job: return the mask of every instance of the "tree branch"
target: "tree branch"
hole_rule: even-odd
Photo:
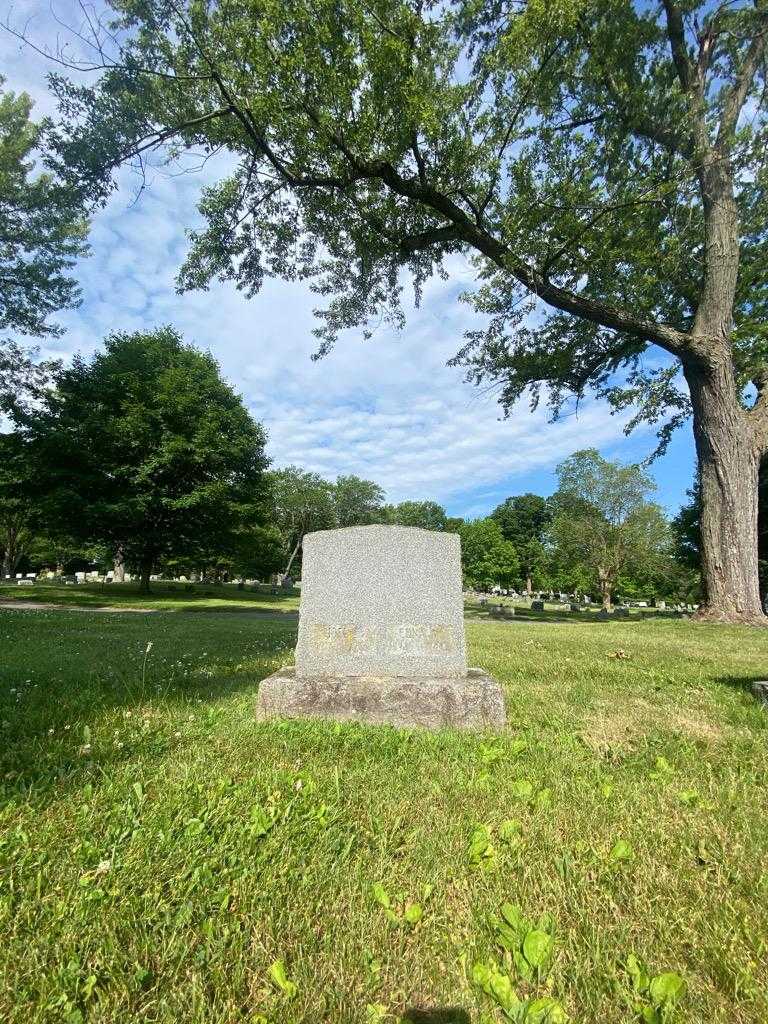
[[[681,10],[673,0],[662,0],[666,15],[667,33],[671,47],[673,60],[683,92],[687,95],[691,91],[693,80],[693,71],[685,42],[685,30]]]
[[[726,92],[717,136],[716,147],[721,150],[725,148],[736,127],[739,115],[762,59],[768,54],[768,15],[766,15],[764,24],[753,38],[748,49],[741,67],[732,86]]]
[[[457,236],[514,277],[527,288],[550,305],[607,328],[627,333],[643,340],[654,342],[672,354],[679,356],[688,349],[690,337],[672,326],[601,301],[591,299],[553,284],[542,272],[524,263],[503,243],[473,222],[451,199],[431,186],[403,177],[387,161],[373,164],[358,163],[359,170],[368,177],[381,179],[396,194],[421,202],[440,214],[454,226]]]

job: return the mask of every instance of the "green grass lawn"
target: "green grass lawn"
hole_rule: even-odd
[[[77,608],[121,607],[154,611],[244,610],[249,611],[297,612],[299,595],[279,593],[274,595],[267,589],[238,588],[234,585],[188,585],[172,582],[153,582],[149,594],[141,594],[136,583],[114,584],[65,584],[53,582],[35,582],[34,586],[19,586],[14,583],[0,585],[0,602],[44,603]]]
[[[761,631],[655,620],[605,623],[468,622],[472,661],[504,682],[510,725],[502,736],[432,734],[329,723],[255,723],[254,701],[259,679],[292,658],[296,620],[227,613],[136,615],[0,609],[0,1016],[4,1024],[100,1022],[355,1024],[483,1024],[506,1019],[473,978],[473,965],[496,963],[522,1000],[551,994],[575,1023],[614,1024],[637,1021],[649,998],[633,996],[626,961],[634,953],[655,977],[676,971],[688,988],[670,1020],[722,1024],[768,1021],[768,717],[748,691],[748,682],[768,675],[768,641]],[[519,933],[494,926],[504,902],[517,905],[531,923]]]

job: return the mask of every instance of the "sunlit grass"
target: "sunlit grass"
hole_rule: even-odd
[[[510,728],[501,736],[433,734],[327,723],[255,723],[253,706],[258,680],[292,658],[296,624],[236,614],[136,615],[0,611],[0,1009],[0,1020],[13,1024],[45,1022],[318,1022],[425,1021],[432,1024],[502,1021],[501,1012],[470,980],[473,964],[504,960],[489,918],[508,900],[532,918],[551,914],[555,946],[539,978],[524,980],[506,964],[521,998],[551,993],[575,1022],[623,1024],[641,1019],[630,995],[627,957],[636,954],[654,974],[674,970],[689,987],[674,1019],[726,1024],[768,1020],[768,718],[747,690],[749,681],[768,674],[768,645],[758,630],[696,626],[686,622],[574,623],[468,623],[472,663],[486,668],[506,685]],[[482,826],[493,850],[473,867],[470,847]],[[394,906],[394,921],[372,892],[378,883]],[[423,916],[411,926],[402,917],[405,907],[417,903]],[[291,985],[282,988],[272,966],[279,960]],[[520,822],[511,839],[503,824]]]

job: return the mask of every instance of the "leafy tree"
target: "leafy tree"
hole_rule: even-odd
[[[26,551],[26,556],[32,570],[38,571],[46,569],[59,573],[72,574],[79,571],[88,571],[109,566],[112,552],[107,546],[97,544],[79,543],[62,535],[52,535],[45,531],[45,523],[38,521],[32,538]]]
[[[552,518],[551,508],[543,497],[530,493],[508,498],[490,514],[498,522],[505,538],[513,543],[521,564],[521,570],[525,579],[525,589],[529,595],[532,591],[534,575],[540,573],[545,564],[546,554],[543,542],[546,530]]]
[[[557,467],[559,486],[553,503],[556,509],[550,532],[558,560],[576,571],[588,572],[599,587],[603,606],[610,610],[613,590],[619,575],[642,565],[647,570],[651,563],[665,556],[670,546],[669,528],[661,508],[645,499],[654,488],[653,482],[637,465],[624,465],[606,460],[593,448],[574,453]]]
[[[515,4],[494,0],[425,4],[418,0],[272,0],[202,5],[185,0],[114,0],[118,29],[105,36],[116,48],[94,62],[102,76],[91,89],[54,79],[64,117],[54,139],[64,170],[102,200],[113,186],[112,171],[125,160],[146,161],[152,151],[227,150],[236,165],[229,177],[204,190],[200,208],[207,225],[192,232],[192,249],[180,273],[181,288],[206,287],[215,276],[233,280],[251,295],[268,275],[309,278],[330,301],[320,313],[320,352],[327,351],[341,329],[384,320],[400,324],[403,272],[409,272],[417,291],[446,258],[460,251],[476,256],[481,283],[472,300],[489,321],[455,357],[476,383],[497,384],[506,410],[525,394],[550,400],[555,410],[590,391],[659,425],[662,444],[676,425],[691,414],[701,474],[703,558],[709,615],[763,622],[757,583],[757,466],[768,444],[768,273],[768,91],[765,87],[768,16],[764,1],[664,0],[658,5],[639,0],[556,0]]]
[[[700,481],[697,476],[692,488],[686,492],[690,502],[682,506],[678,514],[674,518],[671,523],[674,541],[675,556],[679,563],[690,571],[699,572],[701,565],[701,531],[700,527],[701,491]]]
[[[408,526],[437,531],[446,531],[448,521],[444,508],[435,502],[431,501],[406,501],[394,506],[390,506],[387,512],[388,521],[394,525]]]
[[[25,93],[16,94],[0,89],[0,409],[7,410],[26,393],[39,393],[55,363],[34,363],[34,352],[7,336],[8,331],[29,336],[58,335],[61,329],[49,321],[51,313],[77,305],[80,290],[69,273],[78,257],[85,252],[86,223],[78,193],[49,172],[35,173],[34,154],[41,143],[41,127],[30,120],[32,101]]]
[[[29,455],[25,441],[21,434],[14,432],[0,435],[0,573],[3,578],[16,572],[19,563],[34,539],[34,520],[35,504],[29,493]]]
[[[266,580],[284,565],[284,552],[282,536],[276,526],[248,522],[232,533],[226,546],[218,546],[215,538],[211,538],[212,543],[199,549],[193,558],[167,560],[162,566],[175,575],[198,576],[202,579],[220,583],[237,576]]]
[[[463,575],[466,583],[474,587],[490,588],[496,584],[507,587],[512,585],[519,571],[519,564],[514,547],[509,541],[505,540],[497,522],[490,517],[466,523],[459,530],[461,541]]]
[[[265,495],[265,433],[250,417],[238,395],[222,380],[213,357],[185,344],[174,330],[167,326],[148,333],[112,334],[90,362],[77,356],[70,368],[63,370],[41,408],[22,416],[23,431],[33,457],[39,486],[39,500],[50,530],[53,523],[62,534],[87,542],[100,542],[124,553],[126,563],[139,568],[142,587],[147,590],[152,569],[169,556],[194,558],[214,548],[225,554],[244,525],[259,523]]]
[[[374,482],[361,479],[353,475],[337,477],[333,492],[335,522],[338,527],[345,527],[371,524],[381,522],[384,510],[385,491]]]
[[[335,522],[334,493],[333,485],[315,473],[304,471],[297,467],[291,466],[270,474],[274,505],[274,521],[282,536],[284,552],[286,558],[285,573],[289,573],[300,551],[305,533],[332,528]]]

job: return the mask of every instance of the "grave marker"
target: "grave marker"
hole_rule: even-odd
[[[260,683],[257,705],[257,717],[324,717],[408,726],[478,728],[500,727],[506,719],[500,685],[478,669],[467,669],[458,535],[407,527],[375,525],[317,532],[304,537],[299,628],[294,667],[282,670]]]

